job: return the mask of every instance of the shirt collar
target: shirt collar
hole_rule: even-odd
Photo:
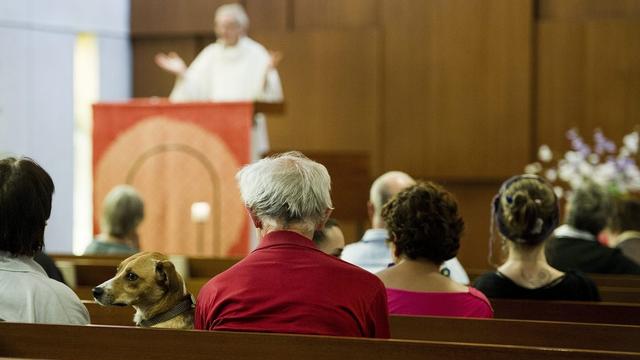
[[[317,250],[317,248],[312,240],[296,232],[284,230],[279,230],[267,233],[262,239],[255,251],[262,249],[276,246],[281,245],[292,245],[310,248]]]
[[[10,271],[15,272],[34,272],[46,275],[42,267],[30,257],[22,256],[17,257],[13,257],[7,252],[0,251],[0,270]]]
[[[557,228],[554,232],[554,237],[561,237],[574,238],[584,240],[593,241],[597,241],[596,237],[590,233],[585,231],[579,230],[569,225],[564,224]]]
[[[368,229],[363,236],[362,239],[363,242],[383,242],[387,240],[389,236],[388,235],[388,231],[385,229]]]
[[[619,244],[627,240],[632,239],[640,239],[640,233],[639,231],[629,230],[630,231],[625,231],[621,233],[617,236],[617,244]]]

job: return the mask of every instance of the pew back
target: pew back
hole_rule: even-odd
[[[491,319],[466,319],[460,318],[391,316],[390,320],[391,334],[393,339],[440,341],[482,344],[514,345],[599,350],[640,352],[640,326],[614,325],[517,320]],[[133,326],[133,311],[132,307],[103,307],[93,302],[85,301],[84,303],[91,315],[92,324],[102,325]]]
[[[137,357],[148,359],[180,359],[193,360],[217,358],[224,359],[259,359],[263,360],[348,358],[352,360],[390,359],[417,360],[433,359],[466,360],[473,358],[487,358],[499,360],[510,360],[514,359],[529,360],[551,357],[555,359],[584,359],[588,360],[637,358],[640,353],[558,349],[516,346],[480,345],[441,342],[367,339],[335,337],[255,333],[213,332],[102,326],[75,326],[9,323],[0,323],[0,356],[67,359],[107,360]]]
[[[592,302],[562,301],[544,301],[522,300],[500,299],[490,299],[492,305],[494,310],[494,317],[501,319],[540,320],[549,321],[578,322],[611,324],[634,325],[640,325],[640,304],[622,303]]]

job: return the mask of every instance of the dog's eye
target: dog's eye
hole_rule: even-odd
[[[127,273],[126,278],[128,281],[134,281],[138,279],[138,275],[132,272],[128,272],[130,273]]]

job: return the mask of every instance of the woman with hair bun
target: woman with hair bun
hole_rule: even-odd
[[[594,282],[579,272],[572,271],[562,272],[548,264],[545,254],[545,241],[557,226],[559,219],[559,210],[557,197],[549,183],[541,177],[534,175],[523,175],[513,177],[504,183],[493,200],[492,223],[491,231],[493,235],[493,220],[496,224],[508,251],[508,257],[505,263],[498,267],[497,271],[484,274],[474,281],[474,286],[490,298],[528,299],[545,300],[570,300],[599,301],[600,297]]]
[[[487,298],[476,289],[458,283],[441,274],[439,269],[443,262],[456,256],[464,223],[458,212],[457,203],[451,194],[441,187],[431,182],[420,182],[396,194],[383,208],[382,215],[390,234],[391,247],[395,257],[395,265],[377,274],[386,286],[390,314],[489,318],[493,317],[493,311]]]

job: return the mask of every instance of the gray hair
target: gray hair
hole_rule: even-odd
[[[293,151],[265,158],[255,163],[246,166],[238,172],[236,176],[245,205],[250,210],[267,225],[277,228],[287,229],[290,223],[301,225],[308,231],[313,231],[317,225],[324,221],[326,210],[332,207],[330,195],[330,177],[326,168],[322,165],[309,159],[299,152]]]
[[[246,31],[249,27],[249,19],[247,14],[241,4],[235,3],[231,3],[229,4],[222,5],[218,7],[215,13],[215,20],[217,21],[220,17],[225,16],[230,16],[234,18],[240,27]]]
[[[580,188],[576,189],[570,197],[568,202],[566,218],[566,223],[571,226],[579,230],[586,231],[594,235],[596,235],[605,228],[611,216],[612,208],[611,198],[605,188],[591,181],[586,181]]]
[[[126,185],[119,185],[112,189],[107,195],[104,200],[102,208],[101,226],[102,232],[112,236],[121,238],[133,232],[144,218],[144,204],[139,194],[133,187]]]
[[[383,206],[396,194],[404,188],[397,186],[391,186],[392,183],[397,182],[406,183],[408,185],[415,184],[415,180],[412,177],[405,173],[400,171],[390,171],[383,174],[374,181],[370,189],[370,201],[373,206],[375,215],[380,217]]]

